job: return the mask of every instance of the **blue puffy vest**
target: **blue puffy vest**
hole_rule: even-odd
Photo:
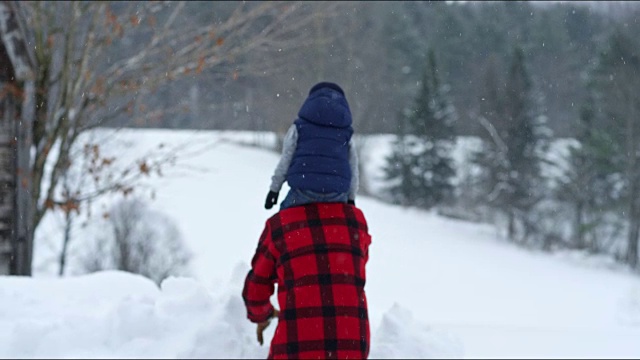
[[[342,93],[328,87],[322,87],[318,89],[314,87],[302,106],[294,123],[298,134],[297,146],[288,171],[287,180],[290,187],[305,190],[309,190],[322,193],[342,192],[348,192],[351,184],[351,170],[349,162],[349,143],[353,133],[351,113],[346,99]]]

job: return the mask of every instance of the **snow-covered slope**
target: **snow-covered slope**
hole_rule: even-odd
[[[278,155],[254,147],[239,145],[233,141],[257,139],[253,134],[132,130],[121,135],[133,145],[129,150],[133,155],[158,144],[195,144],[204,149],[182,158],[181,166],[150,182],[158,192],[152,206],[175,219],[195,256],[192,266],[193,278],[175,278],[165,281],[159,289],[145,279],[128,274],[109,272],[61,280],[49,278],[54,269],[48,261],[59,240],[60,228],[51,216],[38,234],[40,249],[37,253],[38,279],[0,278],[0,340],[0,357],[263,357],[267,347],[259,347],[254,340],[255,329],[245,318],[240,297],[240,287],[266,218],[275,212],[264,210],[263,203]],[[366,289],[369,299],[373,338],[371,358],[486,357],[640,357],[640,278],[620,271],[602,269],[520,249],[498,239],[492,227],[443,218],[431,213],[392,206],[361,196],[356,201],[368,219],[373,240],[368,267]],[[370,165],[379,162],[384,152],[379,141],[371,141]]]

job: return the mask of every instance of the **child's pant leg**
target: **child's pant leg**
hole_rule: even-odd
[[[348,193],[320,193],[307,190],[294,189],[290,189],[287,195],[280,205],[280,210],[294,206],[298,206],[310,203],[335,202],[342,202],[346,203],[348,200]]]

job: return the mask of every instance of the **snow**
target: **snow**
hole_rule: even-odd
[[[0,289],[12,289],[2,293],[2,320],[4,332],[0,338],[4,346],[0,348],[0,357],[5,358],[69,358],[196,358],[205,357],[252,358],[264,356],[252,340],[253,329],[249,324],[237,320],[243,317],[242,301],[230,293],[214,294],[203,287],[193,278],[167,278],[159,290],[152,281],[139,276],[120,272],[104,272],[79,277],[58,280],[0,279]]]
[[[248,322],[240,295],[241,287],[265,220],[278,209],[264,210],[263,203],[279,155],[250,145],[254,140],[269,144],[274,138],[252,133],[152,130],[129,130],[119,133],[132,157],[165,142],[168,148],[186,143],[191,146],[188,156],[181,157],[178,166],[165,171],[164,176],[147,180],[157,193],[151,206],[175,219],[194,256],[191,268],[193,277],[170,277],[159,286],[141,276],[110,271],[80,276],[71,258],[69,278],[55,278],[55,264],[51,260],[61,243],[61,229],[54,216],[48,216],[37,235],[36,265],[37,275],[34,279],[0,277],[0,345],[0,358],[32,357],[149,358],[264,358],[269,347],[257,345],[254,325]],[[367,290],[372,334],[371,358],[558,358],[563,357],[640,358],[640,278],[619,268],[569,254],[552,255],[524,250],[502,241],[491,226],[450,219],[428,212],[389,205],[362,195],[355,200],[367,218],[373,239],[367,271]],[[363,158],[374,189],[380,189],[375,176],[386,152],[389,136],[380,136],[367,141],[368,155]],[[467,147],[473,147],[473,141],[460,141],[454,157],[461,162]],[[89,239],[96,230],[88,228],[77,236]],[[76,241],[72,251],[79,254],[83,241]],[[265,339],[271,339],[274,327],[267,328]],[[285,185],[280,194],[281,201],[288,189]]]

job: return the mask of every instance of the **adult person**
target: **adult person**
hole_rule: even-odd
[[[371,241],[366,220],[361,210],[354,205],[342,202],[324,203],[315,202],[291,207],[281,210],[267,220],[246,278],[242,294],[249,320],[257,324],[258,341],[262,344],[262,333],[274,317],[279,321],[270,347],[268,358],[281,358],[364,359],[369,355],[370,334],[365,287],[366,276],[365,267],[368,260],[368,251]],[[276,310],[269,300],[275,289],[275,283],[279,289],[277,297],[280,311]]]

